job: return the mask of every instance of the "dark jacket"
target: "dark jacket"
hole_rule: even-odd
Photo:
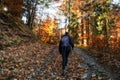
[[[74,48],[74,43],[72,37],[69,36],[69,34],[66,34],[62,36],[61,39],[65,36],[68,36],[69,38],[69,43],[71,45],[66,47],[70,49],[70,50]],[[62,41],[60,39],[59,46],[59,52],[62,53],[63,52],[62,49],[63,51]]]

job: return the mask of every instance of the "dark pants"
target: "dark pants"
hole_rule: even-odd
[[[71,50],[71,47],[69,46],[63,46],[62,49],[62,69],[64,70],[67,65],[68,61],[68,57]]]

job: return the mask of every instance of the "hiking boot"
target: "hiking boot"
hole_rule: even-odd
[[[62,74],[60,75],[65,76],[66,72],[65,70],[62,70]]]
[[[64,67],[66,68],[62,70],[62,76],[65,76],[67,70],[67,66]]]
[[[66,65],[64,70],[67,71],[67,67]]]

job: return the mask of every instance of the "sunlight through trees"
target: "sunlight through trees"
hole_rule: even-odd
[[[33,30],[37,36],[39,35],[42,41],[48,42],[52,42],[49,40],[52,39],[47,37],[50,36],[55,37],[55,36],[57,32],[58,33],[56,37],[58,37],[62,36],[59,34],[61,34],[59,29],[60,27],[60,23],[59,25],[58,20],[60,16],[64,16],[66,17],[65,22],[65,30],[68,29],[68,30],[74,39],[75,43],[80,46],[84,46],[93,47],[99,48],[100,45],[96,44],[96,40],[95,39],[99,38],[103,40],[104,43],[101,42],[100,44],[104,44],[104,47],[109,47],[109,48],[113,46],[113,42],[117,42],[115,43],[116,45],[119,41],[119,34],[120,36],[119,29],[119,16],[120,6],[117,4],[113,4],[112,0],[96,0],[98,1],[92,0],[87,1],[81,0],[39,0],[41,1],[33,0],[35,1],[24,0],[22,1],[20,0],[16,2],[5,0],[6,1],[2,1],[0,5],[8,7],[8,9],[7,13],[8,13],[17,17],[21,18],[21,16],[25,18],[26,22],[26,23],[30,29],[34,29]],[[58,7],[57,5],[55,8],[59,8],[54,10],[62,11],[54,14],[51,17],[51,14],[42,12],[44,10],[50,8],[52,8],[54,6],[49,6],[58,3],[60,3]],[[46,18],[43,21],[42,17]],[[46,38],[45,36],[44,34],[46,34]],[[113,36],[115,37],[113,40]],[[7,10],[7,8],[4,9]],[[119,46],[118,44],[117,47]],[[49,20],[48,18],[49,16]]]

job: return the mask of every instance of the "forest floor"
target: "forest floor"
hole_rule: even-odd
[[[116,80],[111,78],[113,78],[109,72],[108,72],[101,66],[91,57],[85,52],[81,49],[77,48],[74,49],[74,55],[70,53],[68,65],[67,72],[66,76],[61,76],[61,63],[62,61],[61,56],[58,51],[58,47],[54,45],[46,44],[44,44],[40,42],[29,42],[24,44],[23,44],[6,48],[5,50],[0,50],[0,60],[1,58],[0,67],[0,80]]]

